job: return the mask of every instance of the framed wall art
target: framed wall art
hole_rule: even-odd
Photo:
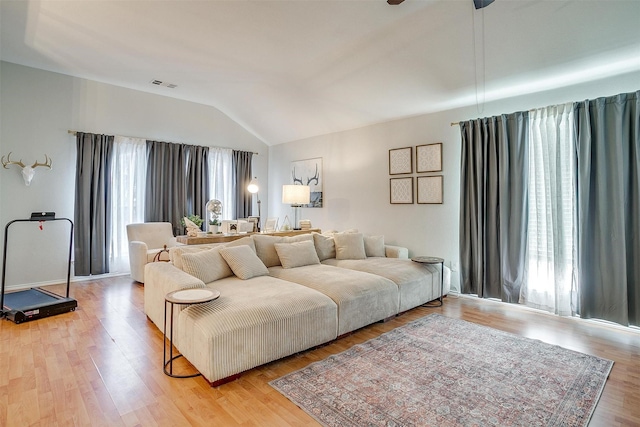
[[[390,204],[414,204],[413,187],[413,177],[406,177],[404,178],[390,178]]]
[[[413,160],[412,156],[413,148],[411,147],[403,147],[405,148],[389,149],[389,175],[405,174],[409,174],[413,172]]]
[[[442,143],[435,143],[431,144],[421,145],[416,147],[416,173],[437,172],[442,171]]]
[[[323,159],[321,158],[315,158],[291,162],[291,170],[292,184],[308,185],[310,188],[310,203],[302,206],[309,208],[323,208]]]
[[[443,175],[436,175],[434,176],[425,176],[417,177],[417,204],[443,204]]]

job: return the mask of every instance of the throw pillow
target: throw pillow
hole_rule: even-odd
[[[336,257],[334,238],[332,236],[322,235],[324,234],[313,233],[314,244],[318,257],[320,261]]]
[[[183,266],[182,259],[183,255],[187,253],[192,253],[204,251],[212,249],[212,248],[221,246],[221,244],[212,244],[210,245],[182,245],[170,248],[169,252],[170,260],[173,264],[173,265],[182,270],[183,270]]]
[[[254,234],[253,237],[255,244],[256,253],[266,267],[281,266],[280,258],[279,258],[274,245],[277,243],[289,243],[308,240],[313,240],[312,234],[306,234],[290,237],[285,237]]]
[[[386,257],[385,251],[384,240],[384,236],[364,236],[364,240],[365,252],[367,257]]]
[[[363,236],[361,233],[340,233],[333,236],[334,237],[336,252],[336,259],[340,260],[349,259],[366,259],[366,255]]]
[[[242,245],[240,246],[220,248],[220,253],[231,269],[236,276],[243,280],[265,275],[269,273],[267,268],[257,256],[255,252],[247,245]]]
[[[315,247],[314,242],[306,239],[305,241],[289,243],[277,243],[274,245],[283,268],[292,268],[316,264],[320,263]]]
[[[182,256],[182,260],[183,270],[187,273],[201,280],[206,284],[233,275],[233,273],[229,266],[220,253],[220,246],[212,249],[197,252],[185,253]]]

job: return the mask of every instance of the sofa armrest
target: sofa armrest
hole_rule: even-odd
[[[129,241],[129,257],[131,276],[134,280],[139,282],[144,283],[144,269],[147,262],[147,254],[148,248],[147,244],[141,241]]]
[[[404,247],[395,246],[391,245],[385,245],[385,253],[386,257],[393,258],[408,259],[408,249]]]
[[[179,269],[172,264],[167,262],[154,262],[149,263],[145,266],[144,305],[144,312],[157,326],[161,331],[163,328],[164,316],[165,296],[170,292],[182,289],[195,288],[204,288],[205,284],[200,280],[190,275]],[[174,316],[177,316],[183,306],[176,304],[174,308]]]

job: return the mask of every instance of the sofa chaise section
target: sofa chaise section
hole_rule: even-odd
[[[338,336],[348,333],[373,323],[393,316],[398,313],[398,287],[390,280],[383,277],[363,272],[319,264],[293,268],[284,268],[280,266],[269,267],[269,275],[316,290],[328,296],[338,305]]]
[[[349,259],[339,260],[332,258],[321,261],[325,265],[369,273],[389,279],[397,285],[399,294],[399,312],[403,312],[440,297],[441,287],[441,279],[440,266],[417,263],[407,259],[376,257],[369,257],[365,259]],[[449,292],[445,287],[444,294]]]
[[[232,276],[207,285],[221,292],[220,298],[209,303],[190,306],[182,310],[178,319],[176,346],[180,351],[211,384],[253,368],[327,342],[336,338],[338,317],[336,304],[329,298],[321,293],[268,275],[244,280]]]

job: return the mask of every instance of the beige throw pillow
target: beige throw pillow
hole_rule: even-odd
[[[366,259],[366,255],[363,236],[361,233],[340,233],[333,236],[335,242],[336,254],[336,259],[340,260],[349,259]]]
[[[320,261],[336,257],[334,238],[331,236],[315,233],[313,235],[314,243],[317,254]]]
[[[227,247],[220,249],[220,253],[231,269],[236,276],[244,280],[260,276],[268,275],[268,269],[257,256],[255,252],[247,245],[240,245],[242,246],[231,247]]]
[[[290,243],[277,243],[274,245],[283,268],[292,268],[316,264],[320,263],[313,241],[306,240],[305,241]]]
[[[367,257],[385,257],[384,236],[364,236],[364,240],[365,252]]]
[[[262,261],[266,267],[272,267],[281,265],[280,259],[274,245],[277,243],[289,243],[309,240],[313,240],[313,236],[310,234],[306,234],[290,237],[285,237],[254,234],[253,237],[255,244],[256,252],[258,256]]]
[[[174,247],[170,249],[170,260],[176,267],[183,270],[182,258],[183,254],[204,251],[216,247],[220,248],[223,247],[230,247],[242,245],[247,245],[255,252],[256,249],[252,238],[248,236],[225,243],[221,243],[201,245],[182,245]]]
[[[205,283],[209,283],[233,275],[233,273],[229,266],[220,253],[221,246],[211,249],[197,252],[185,253],[182,254],[182,265],[185,272],[201,280]]]

